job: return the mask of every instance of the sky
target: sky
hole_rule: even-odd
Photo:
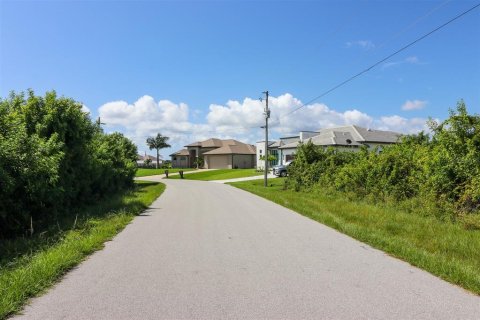
[[[93,119],[100,117],[106,132],[120,131],[136,143],[140,154],[155,154],[144,144],[147,137],[160,133],[169,137],[172,148],[160,151],[164,158],[191,142],[212,137],[233,138],[253,144],[263,139],[264,101],[259,100],[263,91],[270,91],[270,137],[274,139],[307,130],[351,124],[412,134],[427,129],[426,122],[430,117],[440,121],[448,117],[449,109],[463,98],[470,113],[480,113],[480,7],[474,10],[348,83],[314,101],[320,95],[477,4],[473,1],[450,0],[434,1],[97,1],[0,1],[0,97],[5,98],[12,91],[20,92],[31,88],[40,96],[51,90],[80,102]]]

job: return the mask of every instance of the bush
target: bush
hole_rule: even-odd
[[[450,118],[439,124],[433,121],[429,122],[432,133],[432,138],[422,132],[417,135],[404,136],[397,144],[386,146],[382,149],[369,150],[365,147],[356,152],[343,152],[314,145],[310,142],[299,146],[295,161],[291,168],[287,185],[297,190],[313,188],[332,189],[361,198],[367,198],[376,202],[392,202],[400,203],[406,208],[420,204],[425,213],[455,220],[459,215],[468,220],[469,225],[474,225],[477,218],[471,218],[468,214],[477,213],[480,208],[480,115],[468,115],[464,102],[459,101],[456,111],[450,110]]]
[[[74,100],[62,97],[58,98],[55,92],[49,92],[43,97],[36,96],[30,89],[26,98],[23,93],[17,94],[13,93],[6,99],[0,99],[0,238],[34,231],[33,227],[43,227],[51,223],[61,215],[67,214],[67,208],[87,204],[104,195],[131,186],[136,168],[136,147],[127,139],[118,133],[109,135],[103,133],[100,127],[92,122],[87,114],[82,111],[82,105]]]

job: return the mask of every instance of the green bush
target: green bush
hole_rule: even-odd
[[[51,223],[67,212],[67,208],[87,204],[110,192],[131,186],[136,168],[136,148],[133,143],[118,133],[104,134],[99,126],[91,121],[88,115],[82,111],[82,105],[74,100],[62,97],[57,97],[55,92],[49,92],[43,97],[35,96],[34,92],[30,90],[27,95],[13,93],[6,99],[0,99],[0,238],[32,232]]]
[[[368,199],[375,202],[397,202],[406,208],[417,209],[420,204],[424,213],[455,220],[459,215],[478,213],[480,206],[480,115],[468,115],[464,102],[460,100],[455,111],[450,111],[450,118],[439,124],[433,121],[429,122],[432,133],[431,138],[423,132],[417,135],[403,136],[397,144],[369,150],[365,146],[355,152],[343,152],[329,148],[315,146],[310,142],[299,146],[295,161],[290,171],[287,185],[297,190],[313,188],[332,189],[345,192],[346,195]],[[475,217],[468,221],[477,221]]]

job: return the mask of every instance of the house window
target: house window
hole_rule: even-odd
[[[178,159],[175,157],[173,157],[173,160],[176,161]]]
[[[286,159],[285,157],[286,162],[294,160],[294,154],[289,154],[291,155],[286,155]]]
[[[269,154],[275,157],[275,160],[271,160],[269,161],[269,165],[272,166],[278,165],[279,159],[278,154],[278,150],[274,150],[276,149],[272,150],[269,150]]]

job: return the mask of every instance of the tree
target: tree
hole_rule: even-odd
[[[158,170],[159,164],[159,150],[165,148],[167,148],[172,147],[166,142],[170,139],[168,138],[170,137],[162,136],[159,132],[156,137],[151,137],[147,138],[146,142],[150,150],[155,149],[156,149],[157,154],[156,161],[156,167]]]

